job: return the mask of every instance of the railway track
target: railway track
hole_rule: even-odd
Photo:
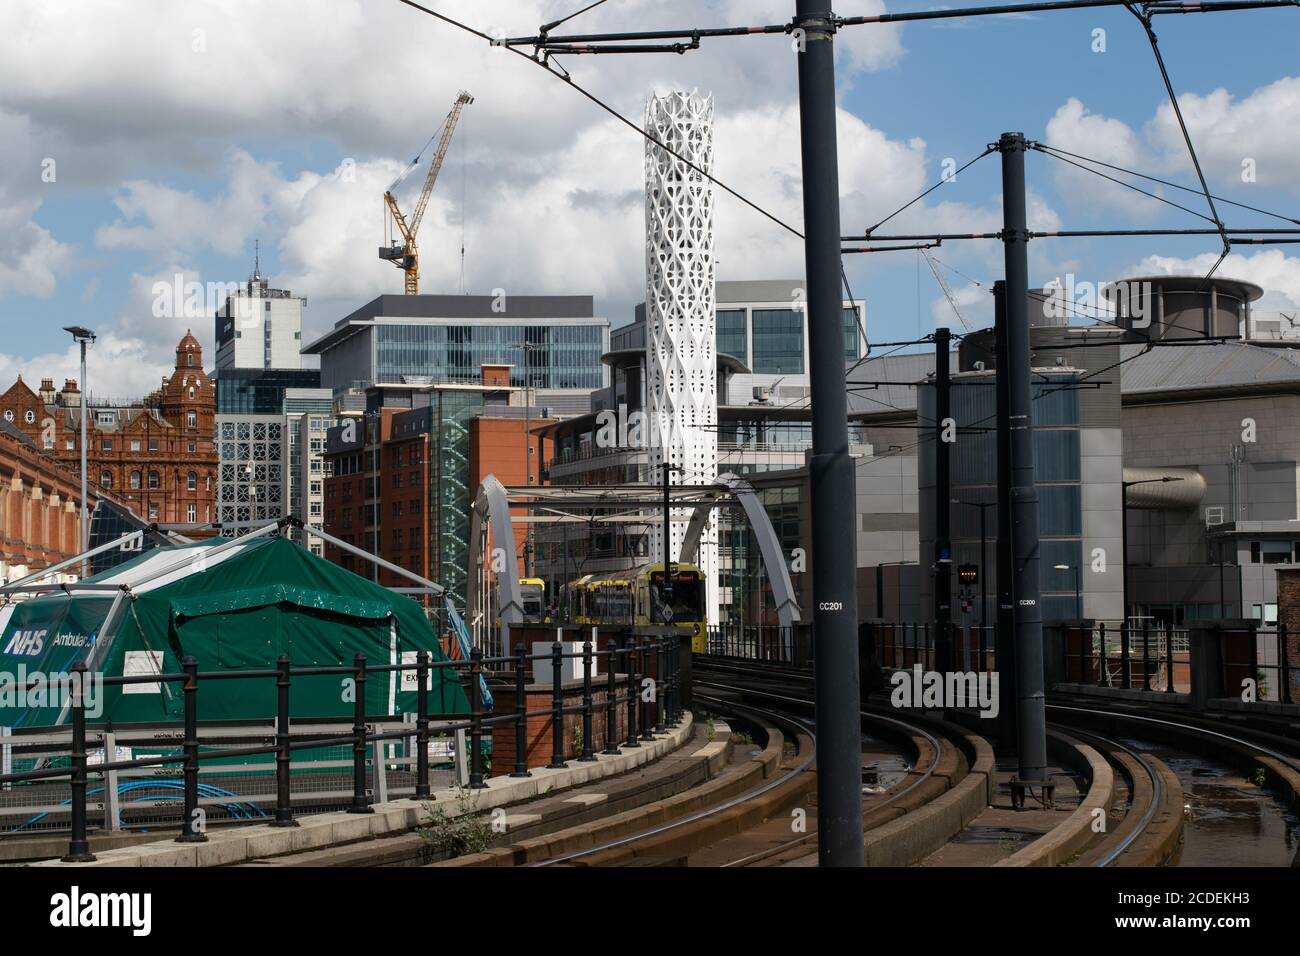
[[[986,806],[962,819],[939,841],[930,833],[931,851],[912,859],[891,859],[887,862],[929,865],[1034,865],[1042,862],[1102,866],[1161,863],[1176,844],[1176,827],[1168,825],[1181,809],[1181,792],[1173,775],[1155,761],[1120,742],[1095,734],[1067,736],[1064,727],[1053,727],[1055,747],[1074,756],[1086,750],[1082,762],[1082,787],[1073,796],[1073,812],[1039,832],[1023,825],[1027,816],[992,806],[999,798],[991,767]],[[812,675],[769,664],[728,661],[697,662],[697,682],[710,687],[720,686],[807,707],[811,706]],[[896,722],[922,731],[938,754],[956,747],[951,730],[935,732],[944,722],[933,723],[914,713],[903,719],[870,707],[862,711],[863,722]],[[944,852],[949,846],[976,847],[991,842],[992,834],[999,840],[992,853]],[[863,827],[868,830],[868,862],[873,862],[870,855],[872,802],[867,799]],[[1102,778],[1092,800],[1098,807],[1084,806],[1096,776]],[[978,733],[968,730],[965,743],[978,742],[988,745]],[[1164,824],[1153,838],[1150,825],[1158,819]],[[719,684],[722,674],[731,684]],[[1099,816],[1102,830],[1095,833]],[[1064,776],[1070,769],[1057,768]]]

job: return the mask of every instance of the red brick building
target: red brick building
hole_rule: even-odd
[[[65,468],[40,451],[30,439],[11,423],[0,417],[0,580],[12,580],[19,572],[26,573],[44,568],[80,553],[80,475]]]
[[[177,347],[174,370],[153,393],[132,404],[88,403],[88,480],[98,491],[112,495],[143,519],[163,523],[207,523],[215,520],[217,453],[214,442],[215,387],[204,371],[202,346],[188,331]],[[80,475],[80,391],[77,382],[69,379],[58,393],[48,377],[35,392],[20,378],[0,396],[0,418],[23,434],[36,450],[62,464],[75,475]]]
[[[367,390],[368,413],[331,429],[325,452],[324,528],[327,532],[399,566],[445,585],[458,604],[463,599],[468,563],[471,505],[483,477],[492,472],[505,484],[524,484],[524,429],[529,417],[534,428],[545,422],[509,401],[518,393],[498,366],[484,366],[482,384],[376,385]],[[412,582],[390,571],[377,572],[364,561],[328,544],[323,556],[388,586],[406,586]],[[516,528],[516,544],[522,561],[525,530]]]

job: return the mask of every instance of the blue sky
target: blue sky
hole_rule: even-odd
[[[644,280],[640,209],[642,143],[586,102],[530,65],[396,4],[342,0],[217,4],[199,0],[69,1],[57,15],[26,1],[5,6],[15,21],[0,45],[0,193],[0,378],[68,374],[71,353],[62,325],[87,324],[107,333],[99,358],[113,370],[101,387],[115,395],[145,392],[187,323],[210,345],[211,319],[150,314],[151,282],[177,273],[211,282],[238,281],[250,272],[253,238],[261,239],[263,273],[308,298],[307,339],[375,294],[400,291],[400,273],[377,260],[383,188],[440,121],[458,87],[474,90],[421,234],[426,291],[458,291],[463,220],[468,290],[596,294],[597,310],[618,325],[628,320]],[[1127,11],[1101,9],[952,22],[848,28],[840,34],[843,230],[853,233],[939,178],[947,156],[963,163],[1006,129],[1194,185],[1181,145],[1158,117],[1167,100],[1145,35]],[[1216,193],[1300,217],[1300,86],[1294,61],[1300,9],[1156,18],[1161,47]],[[716,40],[685,57],[591,57],[570,66],[582,83],[637,119],[649,89],[698,86],[716,97],[715,171],[727,183],[799,226],[794,67],[785,37]],[[924,262],[907,252],[849,259],[853,291],[867,300],[869,337],[890,340],[928,333],[937,319],[958,325]],[[1028,180],[1041,220],[1071,229],[1203,225],[1188,214],[1157,208],[1096,177],[1063,179],[1057,162],[1031,153]],[[1066,272],[1100,283],[1136,268],[1186,272],[1219,247],[1207,239],[1046,240],[1034,246],[1030,278],[1039,284]],[[772,224],[723,196],[717,204],[719,275],[727,279],[799,276],[802,252]],[[785,20],[786,2],[620,0],[573,22],[576,30]],[[999,212],[998,157],[993,154],[896,222],[910,231],[996,228]],[[934,254],[970,325],[987,321],[986,283],[1000,273],[1000,250],[987,244],[948,244]],[[1266,286],[1266,307],[1294,311],[1300,304],[1300,262],[1286,245],[1232,259],[1224,271]],[[477,26],[522,33],[574,3],[462,1],[432,4]],[[844,2],[840,15],[927,8],[921,3]],[[67,67],[53,77],[35,67],[43,45],[64,50]],[[1224,209],[1230,226],[1282,225],[1249,213]],[[57,161],[57,182],[42,182],[38,165],[49,156]],[[1257,182],[1241,182],[1242,159],[1258,162]],[[1105,29],[1105,53],[1092,51],[1096,28]],[[340,174],[345,159],[357,165],[353,181]],[[1171,196],[1199,211],[1197,196]]]

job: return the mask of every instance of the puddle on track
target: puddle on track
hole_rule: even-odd
[[[1183,785],[1185,810],[1184,843],[1177,865],[1214,867],[1291,866],[1300,845],[1300,816],[1280,803],[1271,791],[1257,786],[1237,770],[1215,760],[1176,749],[1163,744],[1125,739],[1125,743],[1137,750],[1152,754],[1165,762]]]

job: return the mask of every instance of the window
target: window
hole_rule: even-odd
[[[858,315],[856,307],[845,307],[843,311],[845,344],[845,359],[855,359],[859,357],[860,337],[858,329]]]
[[[198,477],[196,472],[190,471],[187,477],[187,490],[191,492],[197,491],[198,481]]]
[[[101,486],[105,488],[112,488],[112,473],[108,470],[102,470],[100,478]]]
[[[149,516],[149,520],[157,520],[159,516],[159,506],[155,503],[151,503],[148,508]]]
[[[30,425],[35,423],[36,419],[36,415],[34,410],[28,409],[25,413],[24,418],[25,422]]]
[[[12,409],[6,409],[4,412],[4,419],[8,422],[13,422],[15,417]]]
[[[149,452],[157,452],[159,448],[159,440],[156,438],[150,438],[148,442]]]
[[[187,366],[193,367],[194,363],[194,356],[192,352],[187,354]]]
[[[113,449],[113,440],[109,438],[105,438],[101,440],[101,450],[104,452],[111,452]]]
[[[795,310],[779,309],[754,309],[753,315],[752,343],[753,347],[752,368],[756,374],[802,374],[804,370],[803,351],[803,313]]]
[[[1276,564],[1292,563],[1292,547],[1290,541],[1266,541],[1252,541],[1250,545],[1251,549],[1251,563]]]
[[[138,440],[132,440],[130,444],[131,444],[131,452],[141,452],[141,442]]]
[[[727,309],[716,311],[716,349],[718,353],[729,354],[737,357],[743,362],[747,361],[746,311],[742,309]]]
[[[152,470],[148,474],[148,485],[149,489],[154,490],[160,488],[160,477],[159,472]]]
[[[65,450],[74,450],[76,446],[75,445],[75,438],[71,437],[65,438]]]
[[[197,522],[197,506],[194,502],[187,505],[187,522],[192,524]]]
[[[189,412],[187,416],[187,423],[188,427],[193,428],[197,427],[197,412]]]
[[[197,443],[194,441],[189,441],[187,445],[187,452],[190,454],[197,454]]]
[[[141,485],[142,475],[139,470],[135,470],[130,473],[129,483],[129,487],[134,490],[140,489]]]

